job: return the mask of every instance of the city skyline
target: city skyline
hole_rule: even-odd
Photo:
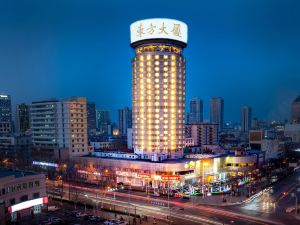
[[[133,4],[132,8],[123,12],[123,2],[110,3],[91,3],[87,5],[82,3],[66,2],[54,6],[49,2],[39,3],[33,2],[31,7],[9,3],[0,8],[6,12],[1,13],[1,26],[0,58],[1,64],[0,69],[1,83],[0,92],[11,95],[14,109],[15,105],[53,97],[60,98],[71,96],[86,96],[89,101],[95,102],[98,108],[112,109],[115,118],[118,109],[124,106],[131,106],[130,81],[131,71],[130,60],[133,55],[128,44],[128,25],[139,18],[167,17],[186,21],[190,28],[189,45],[185,53],[187,60],[187,102],[193,98],[201,98],[204,102],[204,119],[208,118],[210,97],[220,96],[225,100],[224,121],[239,121],[240,109],[243,105],[251,105],[255,112],[255,117],[268,120],[289,119],[291,103],[299,93],[297,85],[300,81],[298,61],[299,43],[298,20],[299,15],[294,11],[296,4],[275,2],[271,5],[264,3],[228,3],[228,5],[208,3],[190,4],[189,13],[176,11],[176,6],[167,1],[161,3],[161,7],[168,7],[169,11],[160,13],[153,7],[141,12],[139,4]],[[110,11],[106,9],[114,10],[114,19],[105,20],[107,13],[100,14],[97,10]],[[22,18],[23,24],[18,23],[17,10]],[[109,64],[113,62],[119,65],[112,68]],[[114,52],[110,49],[118,49],[118,54]],[[64,11],[65,7],[69,7],[69,12]],[[129,13],[135,11],[134,16]],[[72,79],[72,85],[68,82]]]
[[[297,183],[300,179],[300,110],[298,50],[300,32],[295,27],[300,24],[295,4],[272,1],[273,4],[233,0],[225,4],[219,0],[214,3],[151,0],[146,6],[139,1],[88,1],[41,2],[33,0],[25,3],[5,3],[3,14],[0,7],[0,224],[93,224],[118,225],[157,224],[163,225],[234,224],[295,224],[298,218],[300,193]]]

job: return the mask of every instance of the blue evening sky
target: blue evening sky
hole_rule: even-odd
[[[263,119],[282,119],[289,118],[291,102],[300,92],[300,1],[258,0],[241,1],[209,0],[205,1],[177,0],[166,1],[160,0],[137,1],[89,0],[28,0],[24,1],[0,0],[0,93],[12,94],[14,104],[53,97],[62,98],[70,96],[86,96],[88,100],[96,102],[98,108],[116,110],[127,105],[131,106],[131,62],[133,52],[129,45],[129,24],[140,19],[156,17],[164,17],[178,19],[187,23],[189,27],[189,37],[188,46],[184,53],[187,60],[187,100],[197,96],[204,100],[204,117],[208,119],[209,99],[213,96],[223,96],[225,104],[225,121],[240,121],[240,108],[244,105],[251,105],[254,116]]]

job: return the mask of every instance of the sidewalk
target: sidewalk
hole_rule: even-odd
[[[242,204],[245,199],[246,201],[247,197],[245,196],[230,196],[226,195],[226,202],[223,202],[223,196],[221,195],[211,195],[213,196],[209,196],[205,197],[199,196],[195,198],[190,200],[190,203],[201,205],[220,206],[226,206]]]
[[[256,192],[248,198],[247,199],[248,190],[246,186],[241,187],[239,190],[242,194],[239,196],[232,196],[231,194],[227,194],[221,195],[223,194],[207,196],[206,197],[198,196],[197,197],[193,199],[191,197],[190,203],[202,205],[219,206],[227,206],[243,204],[246,200],[252,198],[250,197],[258,193],[265,188],[268,184],[267,182],[263,180],[264,181],[257,181],[256,185],[251,186],[256,188]],[[223,201],[223,196],[226,200],[226,202]]]
[[[115,215],[115,213],[103,211],[100,212],[101,217],[105,218],[106,219],[121,219],[121,217],[126,221],[128,222],[128,215],[121,215],[119,214]],[[140,218],[136,218],[136,225],[142,224],[143,225],[151,225],[155,224],[154,221],[153,217],[148,216],[147,218],[147,222],[144,218],[138,219]],[[168,225],[168,221],[164,220],[160,218],[156,218],[155,220],[157,225]],[[133,223],[133,217],[131,217],[130,222],[131,225],[135,225]]]

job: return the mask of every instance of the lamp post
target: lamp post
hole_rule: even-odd
[[[202,180],[203,192],[203,196],[204,198],[205,188],[205,166],[209,165],[208,164],[207,162],[203,162],[202,165],[203,165],[202,174]]]
[[[295,193],[291,193],[291,197],[295,197],[295,213],[297,216],[298,206],[298,199],[296,194]]]
[[[128,221],[130,225],[130,212],[131,196],[131,179],[130,181],[130,186],[128,192],[129,192],[128,199],[128,219],[129,221]]]
[[[99,201],[98,200],[98,192],[96,192],[96,210],[98,215],[98,205]]]
[[[85,207],[85,214],[86,212],[86,203],[88,196],[87,194],[83,195],[86,197],[86,201],[84,202],[85,204],[84,203]]]
[[[168,203],[169,217],[169,224],[171,224],[171,218],[170,203],[170,180],[168,183]]]

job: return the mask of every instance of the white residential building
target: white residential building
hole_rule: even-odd
[[[33,102],[31,106],[30,113],[33,142],[34,147],[47,148],[66,149],[71,157],[74,156],[85,155],[92,150],[88,147],[87,128],[87,114],[86,99],[82,97],[77,98],[71,98],[64,100],[50,100]]]

